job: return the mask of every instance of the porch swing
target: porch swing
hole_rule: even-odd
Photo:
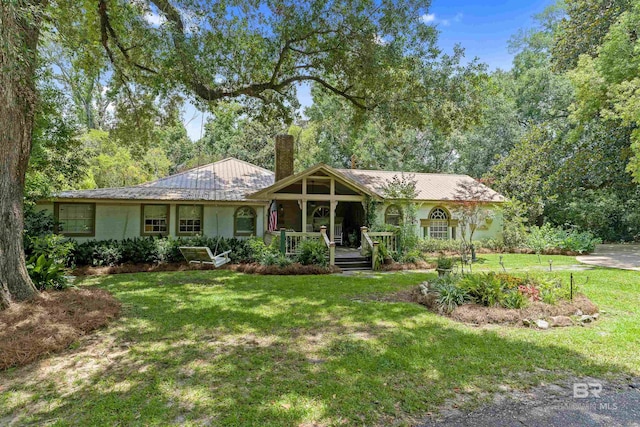
[[[218,268],[230,262],[230,250],[217,254],[219,244],[221,237],[219,236],[218,219],[218,213],[216,213],[216,229],[217,239],[215,248],[213,254],[210,248],[206,246],[196,247],[198,246],[183,246],[179,247],[180,252],[189,264],[193,263],[200,264],[212,265]],[[198,189],[200,170],[202,157],[201,150],[202,146],[200,144],[198,156],[198,162],[195,188]],[[214,201],[217,195],[215,168],[214,169],[213,181],[214,185]],[[201,131],[200,140],[202,140],[203,130],[204,112],[201,121]],[[196,206],[194,198],[194,208]],[[204,215],[204,209],[201,214]]]

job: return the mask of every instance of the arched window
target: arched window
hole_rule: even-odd
[[[429,234],[430,238],[435,239],[439,239],[444,240],[449,239],[449,233],[448,229],[449,225],[449,217],[447,213],[444,209],[440,208],[434,208],[431,212],[429,217],[430,221]]]
[[[385,214],[385,224],[397,226],[401,225],[402,219],[402,212],[401,208],[396,205],[391,205],[386,208]]]
[[[253,208],[246,206],[244,206],[237,209],[235,213],[234,220],[234,236],[256,236],[256,214]]]

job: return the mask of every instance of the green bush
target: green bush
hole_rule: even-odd
[[[31,257],[27,262],[27,270],[30,277],[37,289],[40,290],[54,289],[59,290],[65,289],[68,285],[65,275],[64,268],[64,264],[57,262],[53,259],[41,253],[41,255]]]
[[[300,243],[299,248],[298,247],[299,252],[296,256],[296,261],[303,265],[316,265],[324,267],[328,266],[328,250],[325,243],[317,240],[305,240]]]
[[[51,259],[56,263],[66,265],[69,261],[72,251],[74,247],[74,243],[70,241],[66,238],[60,235],[52,234],[45,234],[47,235],[28,237],[29,245],[28,250],[25,250],[26,258],[36,257],[37,258],[41,255],[45,255],[46,257]]]
[[[444,255],[440,255],[437,259],[436,263],[437,269],[446,270],[450,270],[455,266],[456,260],[456,259],[452,257],[448,257]]]
[[[500,305],[505,308],[512,309],[520,309],[526,307],[528,304],[528,300],[526,296],[517,289],[516,289],[505,292],[500,300]]]
[[[502,280],[494,273],[487,273],[485,274],[477,274],[465,276],[459,283],[459,287],[467,291],[470,298],[477,303],[489,307],[495,306],[499,304],[504,292],[504,285]]]
[[[420,239],[418,242],[418,248],[421,252],[425,253],[450,252],[455,252],[460,250],[460,246],[461,242],[456,240],[425,239]]]
[[[544,253],[545,251],[557,249],[581,253],[592,252],[597,244],[601,243],[601,239],[597,238],[591,232],[581,232],[575,229],[565,230],[559,227],[554,227],[549,224],[545,224],[540,227],[536,226],[530,227],[526,245],[538,254]]]
[[[113,265],[121,263],[134,263],[132,264],[171,262],[183,262],[184,259],[179,249],[180,246],[208,246],[214,255],[231,249],[230,258],[233,263],[257,262],[267,247],[256,239],[241,240],[233,238],[194,236],[196,237],[162,238],[149,237],[126,239],[120,241],[114,240],[105,240],[101,241],[93,240],[74,244],[71,253],[69,265],[81,266],[88,265],[92,266]]]
[[[402,256],[400,261],[403,263],[417,263],[423,260],[424,260],[424,258],[421,252],[415,249],[413,250],[408,252],[403,255]]]
[[[436,302],[441,312],[450,313],[457,307],[470,300],[470,296],[466,289],[462,288],[454,283],[452,279],[449,278],[442,278],[435,281],[432,285],[433,290],[438,294]],[[452,276],[444,276],[448,277]]]

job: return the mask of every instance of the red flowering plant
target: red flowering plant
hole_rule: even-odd
[[[518,287],[518,291],[524,295],[531,301],[539,301],[541,300],[540,295],[540,291],[536,286],[532,285],[521,285],[519,286]]]

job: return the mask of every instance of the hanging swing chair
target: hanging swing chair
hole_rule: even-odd
[[[218,268],[231,261],[229,255],[232,251],[230,250],[217,254],[219,243],[221,239],[219,235],[218,222],[218,215],[216,212],[216,233],[218,236],[213,254],[210,248],[206,246],[196,247],[198,246],[183,246],[179,247],[180,252],[189,264],[194,263],[200,264],[213,265]],[[202,156],[202,144],[200,144],[198,156],[198,165],[196,171],[196,184],[195,189],[198,190],[199,179]],[[204,115],[203,112],[201,122],[201,131],[200,140],[202,140]],[[214,200],[216,199],[215,194],[217,191],[215,183],[215,168],[214,171]],[[204,209],[201,214],[204,215]]]

